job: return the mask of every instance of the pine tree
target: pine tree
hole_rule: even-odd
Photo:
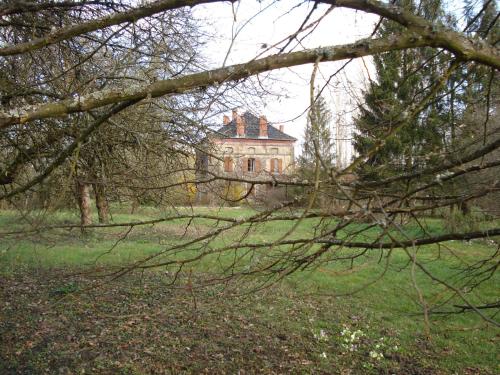
[[[409,118],[408,110],[412,104],[421,100],[426,89],[436,81],[446,67],[447,55],[441,54],[436,56],[433,50],[424,48],[419,50],[410,50],[394,51],[374,56],[373,61],[377,76],[376,80],[371,81],[364,97],[364,103],[360,108],[359,114],[354,120],[355,129],[354,146],[357,153],[361,155],[367,154],[380,140],[385,140],[384,145],[362,165],[358,171],[362,178],[375,179],[399,173],[413,171],[431,163],[434,156],[441,150],[448,131],[445,124],[449,110],[444,100],[433,100],[430,105],[415,118]],[[438,2],[430,1],[420,3],[420,13],[427,18],[434,19],[443,17]],[[401,26],[385,19],[380,26],[377,37],[383,37],[401,32]],[[400,6],[416,8],[411,1],[398,1]],[[395,133],[394,128],[399,126],[401,126]]]
[[[332,119],[332,114],[324,98],[319,95],[309,111],[307,124],[304,133],[304,140],[302,154],[299,160],[299,166],[302,174],[307,177],[311,177],[312,172],[316,161],[316,146],[321,162],[323,171],[325,165],[328,169],[332,167],[334,162],[334,145],[330,128]]]

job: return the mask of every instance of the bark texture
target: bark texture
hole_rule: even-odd
[[[96,206],[98,213],[98,217],[99,223],[104,224],[109,223],[109,207],[105,192],[105,186],[101,183],[94,183],[93,186],[96,202]]]
[[[92,225],[91,209],[90,190],[90,185],[86,183],[81,181],[77,181],[76,186],[77,194],[77,198],[80,211],[80,222],[82,226]]]

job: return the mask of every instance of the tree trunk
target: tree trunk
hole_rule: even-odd
[[[109,222],[109,208],[105,193],[105,189],[103,184],[99,183],[93,184],[93,188],[95,195],[96,202],[96,206],[98,213],[98,217],[99,223],[104,223],[104,224]]]
[[[464,216],[468,215],[470,212],[470,210],[469,205],[467,201],[464,201],[459,203],[459,207],[461,211]]]
[[[84,183],[80,181],[77,181],[77,198],[80,211],[81,225],[84,226],[92,224],[91,211],[91,204],[90,197],[89,184]]]
[[[140,205],[139,198],[136,196],[134,196],[132,202],[130,215],[131,213],[132,215],[136,213],[136,211]]]

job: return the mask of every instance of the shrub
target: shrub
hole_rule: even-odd
[[[447,210],[443,212],[444,225],[446,230],[450,232],[461,232],[476,231],[480,230],[482,226],[489,218],[480,208],[474,207],[467,213],[465,213],[461,210],[455,209],[451,210]]]

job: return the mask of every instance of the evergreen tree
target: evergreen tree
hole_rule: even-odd
[[[460,84],[456,90],[456,99],[454,104],[456,123],[460,125],[453,131],[456,135],[453,144],[452,158],[458,158],[463,154],[467,154],[493,142],[497,138],[500,131],[500,118],[499,114],[500,100],[500,71],[478,65],[471,69],[464,66],[460,73]],[[481,12],[477,17],[469,18],[467,33],[470,38],[481,38],[489,41],[493,44],[500,39],[500,27],[497,16],[498,12],[496,1],[483,0]],[[490,168],[477,173],[472,180],[466,176],[461,176],[453,180],[452,188],[447,188],[452,194],[459,194],[470,191],[471,183],[478,181],[484,186],[494,185],[498,179],[499,172],[498,168]],[[480,201],[479,205],[483,207],[494,207],[500,198],[500,192],[495,192]],[[481,159],[482,163],[493,162],[500,159],[500,150],[496,149]],[[461,202],[458,206],[464,214],[469,213],[469,206],[467,202]]]
[[[433,50],[424,48],[419,50],[409,50],[395,51],[374,56],[373,61],[377,76],[376,81],[371,81],[364,96],[365,102],[360,108],[360,113],[354,120],[355,129],[354,148],[361,155],[367,154],[379,141],[384,140],[384,144],[373,156],[369,156],[358,172],[362,178],[375,179],[399,173],[413,171],[431,163],[433,158],[441,151],[448,132],[445,123],[450,109],[443,99],[432,100],[430,105],[415,118],[409,118],[408,110],[412,104],[421,100],[426,89],[434,83],[447,67],[446,61],[449,57],[444,54],[437,54]],[[425,17],[434,20],[444,17],[437,1],[420,2],[419,12]],[[377,31],[378,37],[385,37],[402,31],[402,27],[389,20],[384,20]],[[410,1],[397,1],[398,5],[408,7],[415,11],[416,6]],[[402,126],[395,132],[394,127]],[[440,93],[436,93],[435,98],[439,98]]]
[[[480,98],[479,95],[482,95],[489,90],[491,96],[491,91],[494,86],[498,90],[498,80],[492,78],[491,73],[498,75],[498,71],[494,72],[489,68],[480,66],[471,71],[464,70],[463,75],[465,78],[466,86],[463,90],[466,97],[462,100],[466,105],[472,103],[474,107]],[[500,25],[497,18],[498,12],[497,6],[495,1],[483,0],[483,6],[481,14],[469,25],[468,33],[471,38],[478,36],[487,40],[494,44],[500,40]]]
[[[334,162],[334,145],[330,128],[332,119],[332,114],[328,107],[324,98],[320,95],[311,107],[309,111],[307,123],[304,133],[304,140],[302,154],[299,160],[299,166],[302,174],[306,177],[311,177],[316,158],[316,146],[318,154],[321,159],[322,166],[325,165],[328,169],[332,167]]]

